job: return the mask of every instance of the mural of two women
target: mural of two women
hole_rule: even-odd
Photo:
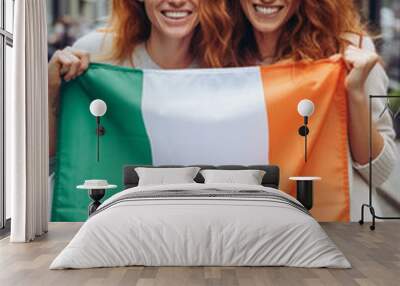
[[[49,62],[50,156],[55,155],[56,129],[56,121],[59,99],[59,92],[62,80],[69,81],[81,75],[88,67],[90,62],[100,62],[146,69],[172,69],[237,67],[261,65],[270,65],[284,61],[304,61],[335,57],[341,53],[349,70],[345,80],[348,96],[349,114],[348,118],[350,151],[351,197],[353,204],[360,204],[368,190],[368,125],[369,111],[367,95],[372,93],[379,94],[387,94],[388,79],[384,69],[380,62],[373,43],[362,23],[352,1],[344,0],[191,0],[113,0],[111,17],[108,25],[102,29],[82,37],[72,46],[56,52]],[[373,181],[376,186],[386,181],[393,169],[397,160],[394,139],[395,135],[389,115],[385,115],[375,120],[372,134],[374,167],[379,171],[375,173]],[[384,102],[376,101],[373,107],[374,114],[379,114],[383,107]],[[359,212],[350,214],[353,220],[358,220]]]

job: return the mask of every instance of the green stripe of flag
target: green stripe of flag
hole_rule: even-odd
[[[100,64],[92,64],[87,72],[74,81],[63,85],[61,95],[58,134],[56,176],[53,196],[52,221],[84,221],[87,217],[87,208],[90,201],[86,191],[77,190],[76,186],[88,179],[105,179],[114,184],[119,185],[118,189],[107,192],[107,197],[122,190],[122,166],[128,164],[152,164],[150,142],[144,124],[141,110],[143,79],[143,71]],[[95,99],[103,99],[107,104],[108,110],[102,123],[107,133],[100,140],[101,155],[99,164],[96,160],[96,121],[89,111],[90,102]]]

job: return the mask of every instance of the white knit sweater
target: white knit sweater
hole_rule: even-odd
[[[388,178],[395,167],[396,161],[399,160],[394,140],[395,134],[391,117],[388,113],[384,113],[382,117],[378,118],[385,106],[385,100],[379,99],[375,99],[372,106],[373,114],[373,118],[380,133],[383,136],[385,144],[383,149],[379,155],[373,162],[373,175],[372,179],[374,187],[382,185]],[[349,167],[350,189],[350,216],[352,221],[358,221],[360,218],[360,210],[362,203],[368,202],[368,191],[369,169],[368,164],[364,165],[360,165],[353,161],[349,152],[350,163]],[[103,54],[111,49],[112,41],[112,35],[98,32],[93,32],[83,37],[76,42],[73,47],[82,50],[89,52],[93,60],[114,64],[110,61],[97,60],[98,56]],[[367,80],[365,88],[366,94],[383,95],[387,94],[389,80],[384,69],[381,65],[377,65],[372,71]],[[137,68],[156,69],[160,68],[151,58],[147,52],[144,44],[140,44],[135,50],[133,57],[133,62]],[[394,212],[393,208],[374,190],[374,200],[377,213],[382,215],[382,212]],[[375,46],[370,38],[364,37],[362,45],[363,50],[375,51]],[[346,35],[349,39],[356,44],[359,42],[358,37],[354,35]],[[130,61],[128,59],[121,65],[130,66]],[[191,67],[192,69],[198,66],[194,63]],[[369,213],[367,213],[366,220],[370,219]],[[318,192],[322,190],[314,190]]]
[[[373,99],[372,106],[373,119],[378,130],[384,139],[384,147],[380,154],[373,161],[372,178],[374,207],[377,215],[388,215],[396,212],[383,196],[376,192],[375,187],[381,186],[389,177],[399,160],[397,149],[394,141],[395,137],[395,132],[393,128],[393,123],[390,115],[387,111],[379,118],[385,107],[386,99]],[[352,160],[352,168],[349,168],[350,179],[351,221],[357,221],[360,219],[362,203],[368,203],[369,164],[361,165]],[[377,64],[371,72],[367,80],[365,87],[366,95],[386,95],[388,90],[389,80],[387,75],[382,65]],[[376,52],[374,44],[370,38],[365,37],[362,44],[362,48],[366,50]],[[358,42],[358,36],[352,36],[351,41]],[[367,219],[371,218],[368,209],[366,209]],[[369,142],[364,143],[369,145]]]

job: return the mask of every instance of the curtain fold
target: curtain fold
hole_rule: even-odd
[[[6,113],[6,187],[10,188],[12,205],[11,218],[11,242],[28,242],[47,232],[48,222],[48,138],[47,95],[47,39],[46,0],[22,0],[15,2],[15,34],[13,54],[15,61],[13,76],[13,91],[6,101],[7,108]]]

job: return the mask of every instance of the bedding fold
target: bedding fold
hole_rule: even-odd
[[[350,264],[315,220],[300,203],[288,195],[278,190],[261,186],[232,184],[180,184],[175,185],[135,187],[115,195],[104,202],[95,214],[89,218],[69,244],[51,264],[50,269],[109,267],[140,265],[149,266],[279,266],[349,268]]]

